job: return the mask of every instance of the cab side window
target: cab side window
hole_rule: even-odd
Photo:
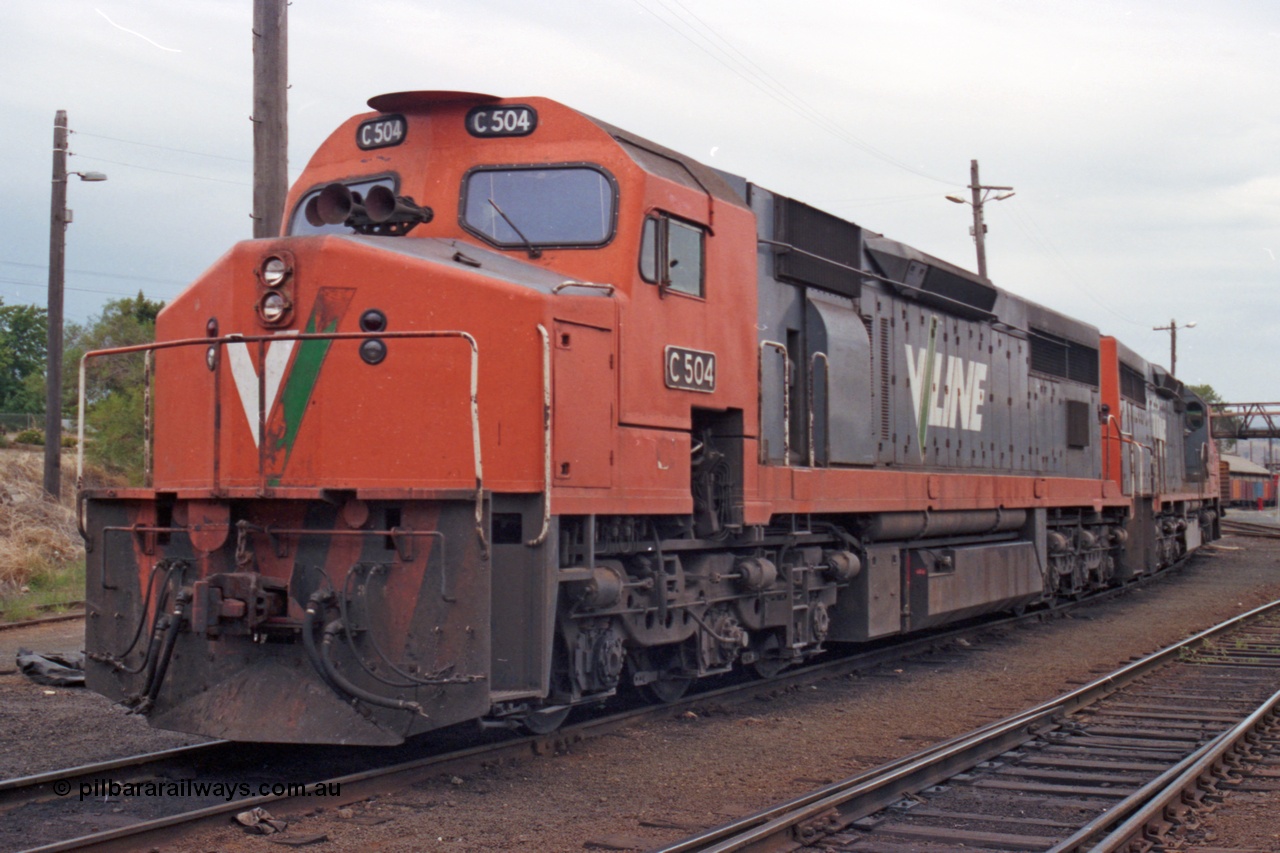
[[[699,226],[660,214],[646,219],[644,225],[639,266],[642,278],[665,289],[698,297],[704,297],[704,265],[705,245],[704,230]]]

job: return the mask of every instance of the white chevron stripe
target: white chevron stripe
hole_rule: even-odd
[[[247,344],[241,340],[227,344],[228,361],[238,393],[255,445],[260,446],[258,375]],[[265,418],[269,418],[277,398],[296,340],[283,338],[297,333],[292,331],[282,333],[282,339],[274,340],[268,345],[264,360],[264,391],[266,399],[263,411]]]

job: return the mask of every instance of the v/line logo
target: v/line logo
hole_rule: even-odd
[[[919,348],[904,344],[908,370],[908,380],[917,426],[918,447],[923,456],[929,427],[936,427],[981,432],[983,419],[982,409],[986,393],[984,386],[989,370],[987,363],[936,353],[938,317],[931,317],[928,347]]]
[[[323,337],[296,340],[297,331],[282,331],[266,347],[261,357],[261,378],[259,374],[256,355],[245,341],[233,341],[226,344],[227,357],[234,382],[255,446],[262,447],[265,440],[269,456],[279,456],[278,462],[269,466],[268,474],[276,479],[287,464],[322,367],[333,341]],[[307,335],[335,333],[355,294],[355,288],[318,288],[308,321],[302,331]]]
[[[928,407],[928,426],[981,431],[983,416],[981,410],[985,397],[984,385],[988,370],[987,364],[938,353],[934,355],[932,369],[927,371],[930,375],[928,393],[924,393],[927,351],[923,348],[913,352],[913,347],[907,343],[908,375],[917,423],[920,423],[922,408]]]
[[[263,361],[262,400],[259,395],[259,377],[247,344],[241,341],[226,344],[228,361],[239,397],[250,427],[255,446],[261,445],[261,427],[259,419],[259,409],[261,404],[264,418],[269,419],[279,392],[290,357],[297,342],[290,338],[297,333],[289,330],[267,346]]]

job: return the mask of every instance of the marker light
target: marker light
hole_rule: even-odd
[[[385,358],[387,354],[387,348],[384,342],[378,339],[368,339],[361,343],[359,350],[361,358],[367,363],[371,365],[375,365],[381,363]]]

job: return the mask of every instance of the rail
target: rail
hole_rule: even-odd
[[[1280,704],[1280,690],[1238,724],[1207,743],[1160,777],[1114,808],[1108,816],[1112,821],[1084,828],[1071,839],[1052,849],[1049,853],[1071,853],[1088,849],[1105,853],[1130,849],[1130,844],[1143,842],[1148,826],[1161,820],[1170,808],[1201,787],[1201,780],[1212,774],[1214,768],[1223,763],[1227,755],[1258,735],[1259,731],[1275,725],[1275,713]],[[1131,815],[1100,840],[1096,840],[1108,823],[1114,824],[1115,815]]]
[[[233,800],[190,812],[174,800],[175,812],[162,817],[146,817],[141,822],[54,842],[68,822],[72,831],[83,832],[84,824],[64,801],[54,815],[57,820],[42,817],[40,853],[68,850],[136,850],[173,842],[173,837],[199,825],[208,826],[226,822],[229,815],[270,803],[277,816],[322,805],[330,809],[413,783],[474,768],[481,761],[502,761],[527,756],[531,750],[547,755],[560,745],[600,736],[641,721],[670,718],[674,712],[711,703],[761,698],[822,678],[839,678],[942,648],[1000,626],[1009,626],[1041,619],[1045,613],[1068,612],[1091,602],[1119,596],[1126,590],[1113,589],[1088,599],[1063,603],[1049,611],[1012,616],[947,629],[925,636],[915,636],[846,658],[827,659],[784,672],[769,679],[699,691],[671,704],[626,710],[576,723],[550,735],[514,738],[446,752],[442,755],[412,756],[404,753],[424,745],[348,751],[342,759],[324,758],[327,790],[341,790],[340,796],[290,801],[286,795]],[[1136,580],[1139,587],[1167,576],[1169,569]],[[293,765],[280,759],[271,763],[278,775]],[[171,778],[189,778],[193,772],[188,768],[171,771]],[[360,770],[350,765],[357,759],[368,759],[371,769]],[[306,771],[289,769],[294,778],[309,778]],[[17,811],[8,811],[11,822],[22,819]],[[48,779],[69,778],[70,769]],[[245,754],[241,745],[233,751],[237,759]],[[218,762],[206,762],[203,767],[218,766]],[[253,773],[262,761],[255,760]]]
[[[1261,616],[1280,612],[1280,601],[1273,601],[1189,637],[1054,699],[880,767],[658,849],[660,853],[726,853],[743,850],[794,849],[796,841],[810,843],[913,792],[938,784],[1029,739],[1044,726],[1052,726],[1056,717],[1084,708],[1160,667],[1174,661],[1207,640],[1215,639]],[[1195,778],[1195,773],[1228,738],[1225,734],[1158,777],[1120,805],[1110,808],[1071,838],[1052,848],[1057,853],[1086,849],[1080,841],[1084,837],[1096,838],[1145,808],[1154,791],[1166,789]],[[1263,712],[1260,708],[1244,722],[1255,722]],[[1280,701],[1278,693],[1263,709]],[[1120,847],[1103,847],[1089,849],[1116,850]]]
[[[477,535],[487,551],[487,542],[483,521],[483,468],[478,401],[478,342],[469,332],[455,330],[428,330],[424,331],[326,332],[266,335],[245,335],[233,334],[220,337],[189,338],[89,351],[81,357],[79,369],[76,472],[78,489],[83,489],[87,380],[87,367],[90,360],[143,352],[146,387],[151,385],[151,355],[157,351],[200,346],[207,348],[209,365],[214,374],[215,398],[222,385],[223,354],[231,344],[257,344],[256,376],[259,384],[257,397],[258,421],[256,427],[259,446],[259,476],[264,476],[263,437],[268,410],[265,368],[270,343],[281,342],[311,341],[442,339],[461,339],[470,347],[469,401],[475,480],[475,518]],[[149,481],[151,468],[151,397],[147,392],[144,396],[144,470]],[[213,485],[217,487],[220,470],[220,441],[221,409],[214,402]]]

